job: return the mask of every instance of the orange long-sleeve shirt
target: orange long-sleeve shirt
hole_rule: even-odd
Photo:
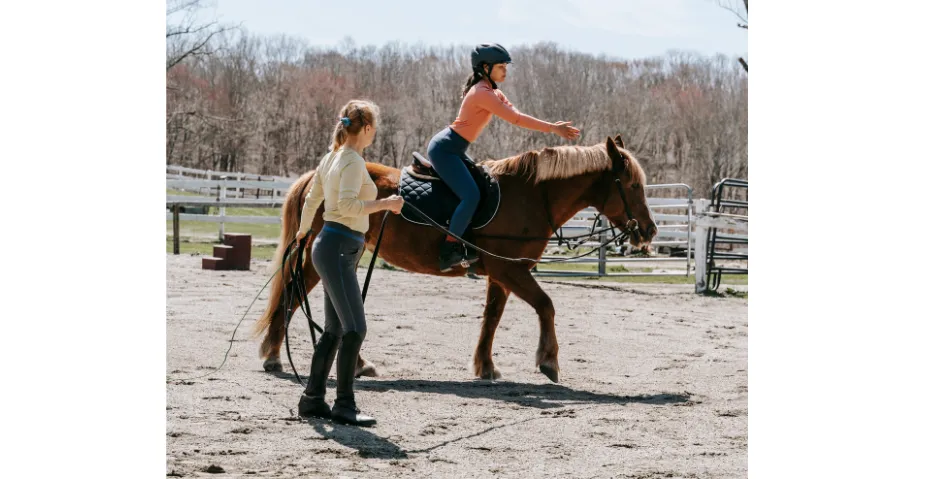
[[[457,117],[450,127],[458,134],[469,142],[475,141],[492,118],[495,115],[510,123],[529,129],[545,132],[550,132],[553,124],[542,121],[518,111],[501,91],[493,89],[487,80],[483,80],[472,86],[464,98]]]

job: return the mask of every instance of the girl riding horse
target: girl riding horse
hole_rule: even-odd
[[[462,236],[469,225],[480,201],[480,194],[476,184],[464,163],[469,145],[478,138],[494,114],[508,122],[533,130],[552,133],[569,140],[576,139],[581,131],[564,121],[549,123],[519,112],[499,89],[497,83],[505,80],[511,58],[507,50],[499,44],[481,44],[476,47],[471,55],[472,73],[465,85],[461,107],[453,123],[439,132],[430,140],[427,150],[428,159],[440,177],[461,200],[450,219],[449,232],[440,246],[439,263],[441,272],[447,272],[465,260],[470,264],[479,258],[473,250],[466,251],[454,236]]]

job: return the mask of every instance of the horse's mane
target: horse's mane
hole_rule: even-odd
[[[588,173],[611,170],[611,161],[607,153],[605,143],[592,146],[566,146],[548,147],[538,151],[532,150],[516,156],[499,160],[489,160],[485,162],[494,176],[509,175],[516,175],[521,176],[527,180],[533,180],[536,184],[545,180],[569,178]],[[639,180],[641,184],[645,184],[645,173],[631,153],[621,148],[621,152],[625,153],[629,177],[635,182]]]

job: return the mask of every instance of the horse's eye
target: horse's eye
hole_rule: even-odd
[[[630,188],[637,189],[641,188],[643,187],[639,184],[634,184],[630,186],[632,187]]]

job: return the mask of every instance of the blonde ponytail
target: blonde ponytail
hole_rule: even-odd
[[[335,151],[342,146],[350,135],[358,135],[365,125],[371,125],[376,128],[379,118],[379,107],[372,102],[367,100],[351,100],[340,110],[336,125],[333,132],[332,139],[331,151]]]

